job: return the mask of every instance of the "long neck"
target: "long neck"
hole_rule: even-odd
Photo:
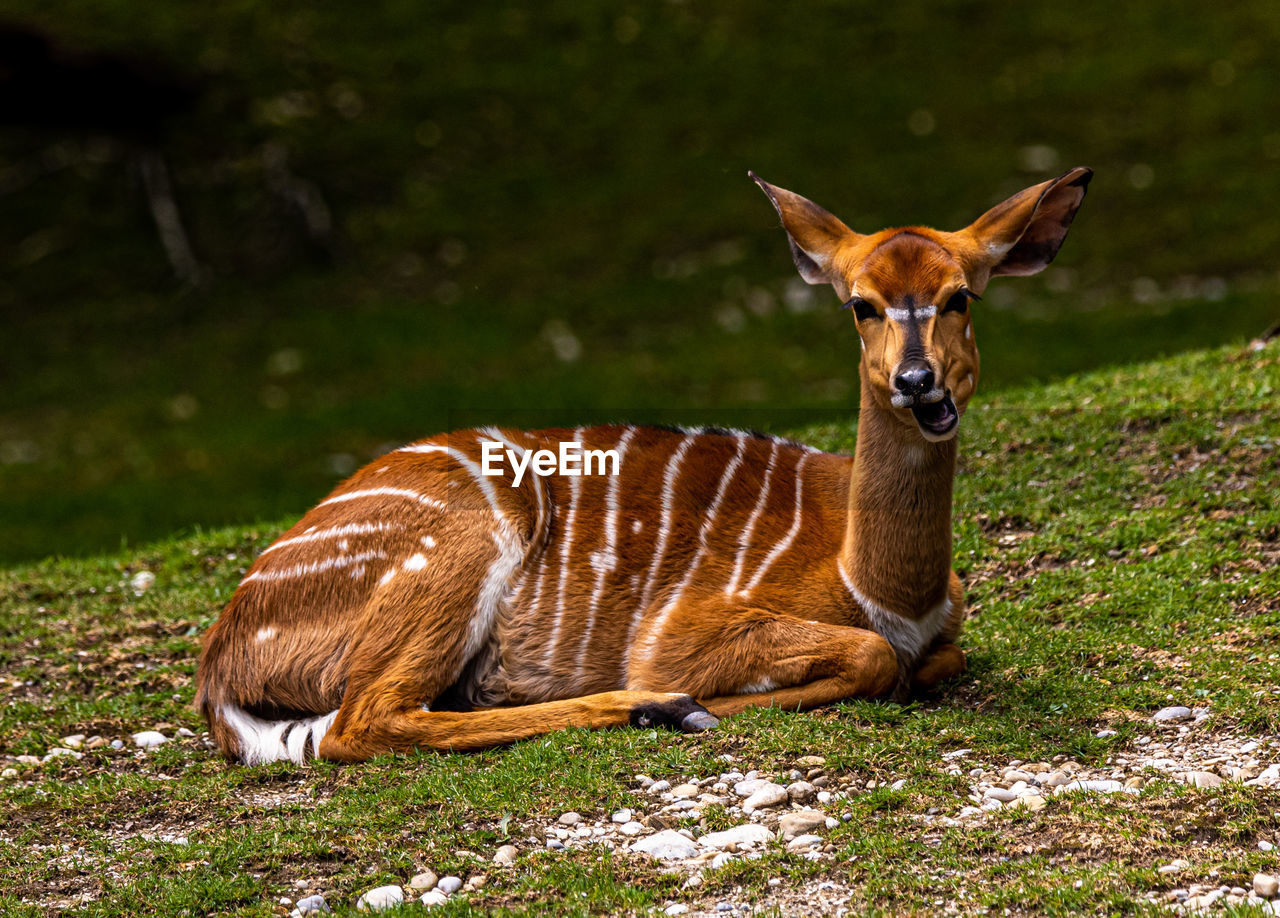
[[[911,618],[925,614],[945,598],[951,567],[952,537],[951,505],[956,459],[956,438],[938,443],[929,442],[886,409],[874,404],[870,384],[863,370],[861,406],[842,554],[844,568],[861,594],[882,607]]]

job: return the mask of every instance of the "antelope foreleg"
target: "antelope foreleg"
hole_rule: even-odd
[[[410,709],[371,713],[363,723],[354,718],[326,735],[320,746],[319,756],[345,762],[360,761],[381,753],[431,749],[441,751],[471,751],[499,746],[569,727],[602,728],[619,726],[662,727],[695,732],[715,726],[717,720],[686,694],[637,691],[613,691],[570,699],[508,708],[491,708],[465,712],[434,712]]]
[[[653,641],[647,658],[638,662],[628,686],[689,692],[717,717],[736,713],[749,707],[775,705],[793,710],[813,708],[845,698],[882,696],[892,689],[898,677],[898,661],[891,644],[870,630],[808,621],[763,609],[722,607],[717,609],[689,606],[670,616],[663,634]]]

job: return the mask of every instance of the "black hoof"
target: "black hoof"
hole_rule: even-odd
[[[719,721],[688,695],[661,702],[652,702],[636,706],[630,713],[630,725],[637,727],[661,727],[681,730],[685,732],[700,732],[715,727]]]

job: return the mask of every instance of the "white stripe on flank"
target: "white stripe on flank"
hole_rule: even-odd
[[[468,635],[463,651],[463,667],[475,655],[491,635],[500,607],[508,595],[511,577],[520,565],[524,554],[521,544],[506,527],[501,525],[490,534],[500,554],[492,563],[481,587],[475,610],[468,629]]]
[[[801,527],[802,517],[802,498],[803,470],[806,463],[813,453],[805,453],[800,458],[795,469],[796,485],[794,517],[792,526],[784,537],[766,557],[743,592],[748,595],[757,587],[767,573],[772,564],[791,546]]]
[[[298,565],[277,570],[254,571],[244,578],[245,583],[252,581],[269,582],[312,575],[333,569],[340,569],[372,560],[383,559],[387,557],[384,552],[375,550],[354,555],[325,559],[321,561]]]
[[[659,531],[656,539],[654,556],[650,566],[640,604],[641,609],[648,606],[653,594],[655,581],[665,554],[672,521],[674,485],[679,473],[679,469],[688,450],[694,442],[696,435],[685,437],[670,457],[664,470],[663,489],[660,496],[661,512]]]
[[[569,558],[574,536],[574,531],[582,480],[581,476],[569,476],[570,499],[561,546],[561,562],[558,579],[556,613],[544,658],[545,664],[550,667],[559,642],[561,629],[565,612],[565,600],[569,569]],[[573,440],[579,442],[583,428],[576,428],[573,433]]]
[[[423,453],[444,453],[448,455],[468,472],[476,482],[490,505],[497,519],[501,522],[505,522],[505,517],[498,503],[496,490],[488,477],[483,474],[480,466],[466,455],[461,449],[437,444],[420,444],[401,448],[398,452]]]
[[[249,766],[287,759],[300,764],[304,762],[309,739],[312,756],[318,755],[321,740],[330,728],[339,711],[300,721],[267,721],[260,719],[233,705],[224,705],[218,708],[218,717],[234,731],[239,741],[241,762]]]
[[[746,435],[737,434],[737,450],[722,473],[715,496],[708,508],[707,513],[699,532],[699,547],[684,576],[649,628],[646,637],[644,655],[647,659],[652,653],[671,613],[678,604],[685,590],[692,581],[702,560],[708,552],[707,537],[715,522],[729,484],[742,462],[746,446]]]
[[[408,489],[389,487],[377,487],[349,492],[333,496],[321,502],[316,506],[322,506],[362,498],[380,496],[394,496],[414,500],[426,506],[442,511],[447,508],[442,502]],[[271,547],[279,547],[281,543],[277,543]]]
[[[941,603],[917,620],[910,619],[886,609],[865,596],[857,587],[840,559],[837,563],[838,571],[849,593],[866,615],[872,629],[886,639],[893,647],[900,659],[908,665],[914,662],[940,632],[951,612],[952,608],[949,598],[944,598]]]
[[[662,510],[653,559],[649,568],[643,592],[628,630],[625,661],[621,675],[621,684],[625,687],[631,665],[637,631],[652,596],[656,577],[660,569],[669,537],[673,507],[673,492],[681,464],[696,435],[686,435],[671,455],[664,470],[663,487],[660,497]]]
[[[536,582],[534,592],[530,602],[528,611],[531,617],[536,617],[540,609],[544,583],[545,582],[547,567],[547,558],[545,550],[540,552],[541,555],[536,576]]]
[[[762,484],[760,495],[739,539],[739,549],[736,557],[734,571],[725,589],[725,595],[731,595],[735,593],[744,568],[746,556],[749,550],[754,529],[769,497],[772,477],[774,473],[778,443],[775,439],[771,446],[770,454]]]
[[[586,656],[596,621],[598,607],[607,575],[616,570],[618,564],[617,545],[620,483],[627,450],[636,433],[635,427],[628,427],[617,443],[618,462],[617,473],[610,477],[605,496],[605,545],[603,549],[592,554],[591,563],[596,573],[596,579],[589,604],[587,621],[576,659],[576,677],[580,680]]]
[[[541,533],[545,531],[546,513],[544,488],[538,475],[526,476],[533,487],[537,509],[537,517],[535,531]],[[505,437],[496,427],[489,426],[479,429],[481,433],[502,444],[522,458],[526,452],[525,448]]]

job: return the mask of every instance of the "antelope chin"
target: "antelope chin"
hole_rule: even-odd
[[[939,442],[949,439],[955,435],[958,428],[959,414],[949,391],[940,399],[930,403],[912,405],[910,409],[921,433],[928,441]]]

